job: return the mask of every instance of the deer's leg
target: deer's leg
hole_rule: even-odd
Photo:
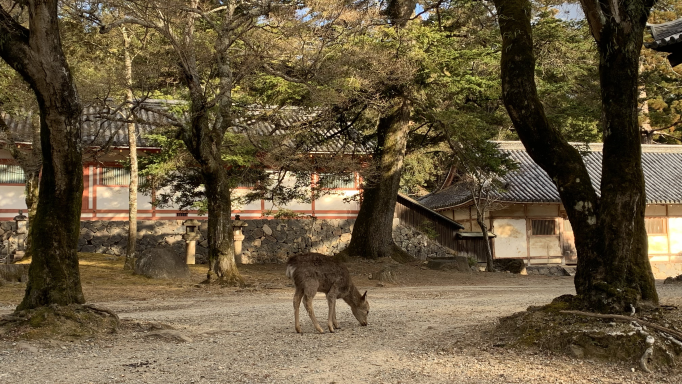
[[[341,329],[336,319],[336,312],[335,308],[338,295],[338,290],[336,286],[332,286],[330,290],[326,295],[328,303],[329,309],[328,321],[328,325],[330,332],[334,332],[334,329]]]
[[[337,323],[336,324],[335,315],[335,311],[336,295],[332,294],[331,290],[326,296],[328,304],[328,328],[331,333],[334,333],[334,330]]]
[[[315,286],[314,289],[310,289],[310,287],[306,287],[304,291],[304,305],[307,311],[316,330],[320,333],[324,333],[324,331],[321,327],[316,318],[314,314],[313,303],[313,299],[315,295],[317,290],[317,286]]]
[[[332,322],[335,329],[339,329],[342,327],[340,327],[336,318],[335,303],[334,305],[334,310],[332,313]],[[336,300],[335,301],[336,303]]]
[[[295,322],[295,329],[297,333],[301,333],[301,330],[299,318],[299,314],[300,304],[304,294],[302,289],[296,288],[296,289],[293,302],[294,306]]]

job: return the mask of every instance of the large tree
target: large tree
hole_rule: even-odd
[[[80,230],[81,205],[83,182],[81,131],[81,121],[82,107],[61,46],[57,0],[29,1],[20,3],[28,8],[28,29],[19,23],[8,11],[3,2],[0,6],[0,57],[19,73],[35,93],[40,113],[40,131],[43,165],[38,205],[32,228],[32,236],[40,241],[32,241],[31,248],[33,256],[29,271],[29,280],[24,298],[18,309],[28,309],[53,304],[65,305],[85,302],[81,287],[76,247]]]
[[[399,69],[385,79],[380,79],[384,86],[378,88],[378,97],[382,98],[387,105],[381,113],[376,126],[376,141],[373,154],[376,170],[363,184],[362,203],[354,226],[350,243],[346,251],[350,255],[357,255],[365,258],[394,257],[401,258],[401,251],[392,238],[394,212],[407,146],[407,140],[413,107],[410,84],[400,84],[401,72],[409,74],[413,71],[408,61],[396,56],[394,62],[388,57],[384,65]],[[383,13],[392,28],[391,32],[397,40],[401,40],[401,31],[407,24],[414,10],[415,1],[389,1]]]
[[[239,106],[235,99],[235,91],[241,80],[256,66],[241,62],[248,59],[244,53],[248,44],[244,41],[259,24],[259,17],[268,15],[275,8],[275,3],[265,2],[259,5],[239,1],[227,4],[221,2],[193,0],[176,0],[172,1],[114,1],[110,2],[124,17],[103,27],[101,32],[107,32],[117,25],[135,24],[155,31],[167,42],[177,64],[177,73],[187,89],[188,106],[186,122],[180,129],[179,136],[199,167],[204,185],[208,212],[209,280],[216,276],[221,283],[243,283],[234,260],[233,233],[231,226],[231,186],[222,154],[226,134],[229,128],[239,124]]]
[[[554,126],[548,122],[535,85],[535,62],[531,21],[533,14],[529,0],[495,0],[503,42],[501,63],[502,73],[503,100],[520,138],[533,160],[544,169],[557,186],[564,206],[575,232],[578,263],[575,286],[581,303],[594,310],[605,312],[619,312],[638,306],[642,301],[657,304],[658,298],[648,257],[647,237],[644,224],[646,201],[641,160],[640,135],[637,116],[638,78],[639,59],[644,30],[654,0],[608,1],[583,0],[582,5],[599,52],[599,72],[602,108],[603,154],[600,193],[593,188],[585,165],[577,149],[570,145]]]

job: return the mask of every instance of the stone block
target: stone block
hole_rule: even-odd
[[[494,259],[493,262],[493,268],[498,271],[509,272],[517,274],[525,273],[526,269],[526,265],[523,259]]]
[[[262,238],[265,235],[264,231],[260,228],[255,228],[252,233],[251,235],[256,239]]]
[[[428,260],[426,267],[430,269],[441,270],[454,270],[460,272],[466,272],[470,271],[470,269],[467,258],[463,256],[453,256],[453,257],[433,259]]]
[[[272,229],[266,224],[264,224],[262,228],[262,229],[266,236],[271,236],[273,233]]]
[[[108,243],[113,244],[115,244],[123,240],[123,236],[116,234],[117,235],[113,235],[108,239]]]
[[[97,249],[98,248],[94,245],[84,245],[80,250],[80,252],[91,253],[95,253]]]
[[[164,248],[153,248],[140,253],[135,264],[135,273],[141,275],[151,278],[162,279],[189,278],[191,274],[183,256],[175,254],[168,249]]]

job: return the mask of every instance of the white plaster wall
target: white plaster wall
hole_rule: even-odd
[[[275,211],[280,209],[299,210],[305,210],[307,211],[312,210],[312,203],[308,202],[308,203],[297,201],[292,201],[286,204],[279,206],[274,204],[270,201],[265,201],[265,210],[271,210]]]
[[[555,217],[559,216],[559,205],[555,204],[547,205],[529,204],[527,209],[528,217]]]
[[[454,210],[454,220],[457,221],[468,221],[470,218],[469,213],[469,209],[467,208],[463,208],[465,209],[460,209]]]
[[[439,213],[446,217],[451,219],[454,220],[454,210],[446,210],[444,211],[440,211]]]
[[[96,186],[97,206],[97,210],[106,210],[115,209],[128,210],[128,187],[118,187]]]
[[[530,248],[530,257],[543,257],[560,256],[562,255],[559,236],[530,236],[529,242]]]
[[[246,204],[241,204],[233,203],[233,210],[261,210],[261,200],[257,200]],[[250,190],[240,189],[235,189],[233,192],[233,196],[236,198],[246,195],[250,192]]]
[[[497,258],[520,258],[527,257],[526,224],[526,219],[494,219],[494,233],[498,236],[495,240],[495,254]]]
[[[164,206],[161,210],[180,210],[180,206],[175,204],[169,204],[168,206]],[[161,194],[162,193],[168,193],[166,192],[170,191],[170,187],[166,187],[157,191],[157,196]]]
[[[128,193],[129,195],[128,187],[92,186],[97,189],[97,210],[102,210],[117,209],[128,210],[129,204]],[[148,210],[152,209],[151,196],[140,193],[139,192],[137,197],[138,201],[138,210]]]
[[[344,202],[344,198],[349,197],[356,195],[359,191],[340,191],[341,194],[327,195],[321,197],[315,201],[315,210],[359,210],[359,205],[357,201]]]
[[[653,236],[649,235],[648,238],[648,254],[668,254],[668,240],[667,235],[657,236]]]
[[[152,206],[151,201],[152,203],[151,195],[148,195],[142,194],[138,192],[137,198],[138,202],[138,210],[148,210],[152,209]]]
[[[524,206],[521,204],[515,204],[507,207],[507,208],[494,211],[491,213],[495,217],[525,217]]]
[[[677,217],[673,218],[668,218],[668,225],[669,235],[671,240],[670,249],[672,254],[682,256],[682,217]]]
[[[25,203],[24,186],[16,186],[0,185],[0,209],[13,209],[20,210],[18,209],[26,210],[27,208]],[[13,214],[13,218],[17,214]]]

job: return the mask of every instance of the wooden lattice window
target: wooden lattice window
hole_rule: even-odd
[[[645,225],[646,231],[648,235],[659,234],[666,234],[665,218],[645,218]]]
[[[21,184],[25,183],[25,178],[24,173],[21,167],[17,165],[12,165],[0,164],[0,184]]]
[[[319,179],[320,183],[323,188],[336,189],[355,189],[355,181],[354,174],[350,173],[350,174],[339,175],[333,174],[320,174]]]
[[[121,186],[126,186],[130,184],[130,172],[128,169],[119,167],[103,167],[101,176],[100,185]],[[144,176],[138,176],[138,186],[141,186],[146,180]]]
[[[531,219],[531,235],[536,236],[556,235],[556,221],[553,219]]]

